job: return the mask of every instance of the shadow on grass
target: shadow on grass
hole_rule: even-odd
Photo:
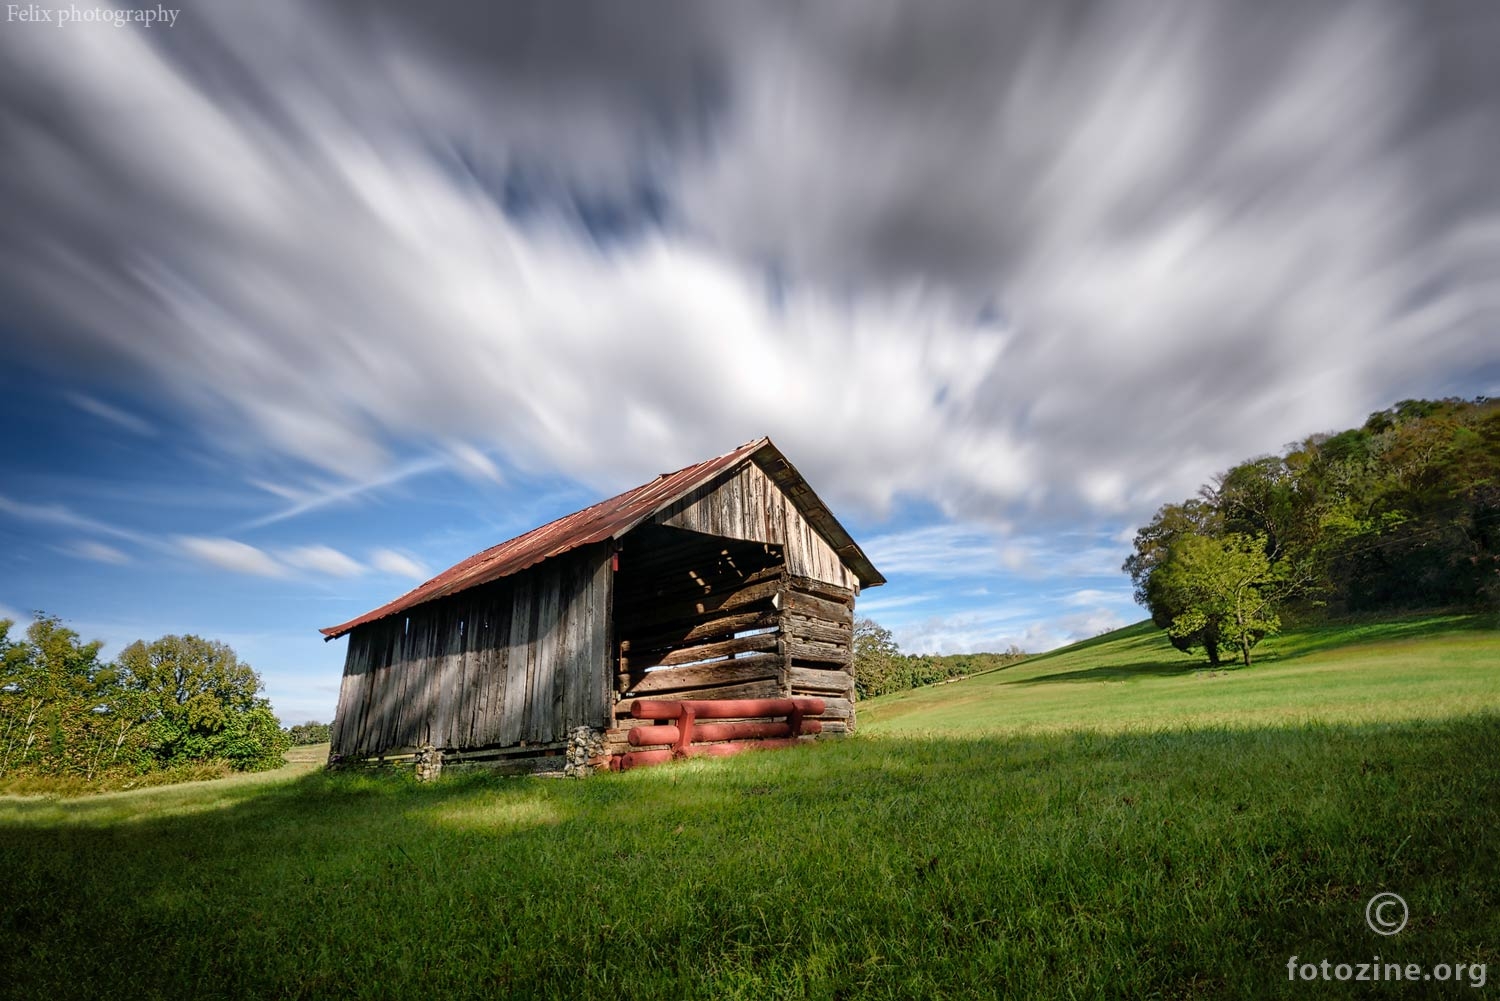
[[[1238,666],[1227,664],[1212,669],[1202,658],[1175,664],[1153,661],[1145,661],[1125,664],[1107,665],[1058,672],[1035,677],[1010,680],[1002,684],[1026,687],[1055,683],[1079,683],[1109,681],[1125,681],[1145,677],[1185,677],[1199,671],[1224,670]]]
[[[1264,652],[1258,652],[1258,659],[1268,661],[1290,660],[1342,647],[1433,638],[1441,635],[1474,632],[1493,632],[1500,628],[1500,617],[1493,614],[1454,614],[1424,615],[1393,619],[1388,617],[1369,621],[1353,619],[1295,626],[1272,641]]]
[[[998,982],[1024,996],[1267,995],[1290,955],[1364,956],[1374,948],[1415,961],[1492,958],[1500,927],[1494,828],[1500,821],[1500,716],[1429,723],[938,739],[856,738],[793,751],[676,765],[583,781],[508,779],[473,771],[421,787],[401,773],[316,774],[283,783],[226,790],[211,808],[131,802],[77,821],[28,802],[1,808],[0,983],[29,997],[89,997],[145,990],[153,996],[442,997],[716,996],[989,996]],[[1361,921],[1363,900],[1386,887],[1404,893],[1418,917],[1401,941],[1377,941]]]

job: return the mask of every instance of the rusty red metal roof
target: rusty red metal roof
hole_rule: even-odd
[[[518,573],[545,560],[590,544],[620,537],[650,517],[720,474],[754,458],[763,462],[776,458],[805,488],[805,483],[770,441],[764,437],[745,444],[725,454],[661,476],[645,484],[544,525],[466,559],[396,599],[348,622],[319,630],[328,639],[338,638],[356,627],[400,613],[416,606]],[[814,506],[820,516],[815,523],[866,586],[884,583],[884,579],[808,488],[792,499],[802,506]]]

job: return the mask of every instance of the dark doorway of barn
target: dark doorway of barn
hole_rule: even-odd
[[[784,658],[778,646],[779,630],[778,594],[784,585],[785,567],[782,546],[738,540],[648,523],[622,537],[614,585],[615,685],[618,695],[702,698],[759,698],[779,695],[785,681]]]

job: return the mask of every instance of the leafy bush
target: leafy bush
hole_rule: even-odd
[[[0,781],[10,790],[25,777],[54,787],[103,788],[142,783],[144,775],[179,774],[183,768],[251,771],[280,766],[290,742],[260,691],[261,678],[224,644],[192,636],[166,636],[148,645],[140,640],[123,650],[116,665],[99,661],[100,642],[85,643],[55,617],[39,613],[22,640],[10,637],[14,622],[0,619]]]

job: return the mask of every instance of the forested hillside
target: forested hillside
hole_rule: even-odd
[[[1250,459],[1217,477],[1194,498],[1165,506],[1136,534],[1134,552],[1123,565],[1135,584],[1137,598],[1182,649],[1204,647],[1214,663],[1221,648],[1242,649],[1247,664],[1253,642],[1279,628],[1278,611],[1304,612],[1321,607],[1337,614],[1424,608],[1467,608],[1500,606],[1500,400],[1408,400],[1371,415],[1361,427],[1330,434],[1318,434],[1288,446],[1283,454]]]

